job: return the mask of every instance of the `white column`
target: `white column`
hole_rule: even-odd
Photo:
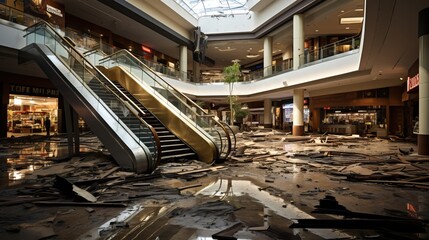
[[[272,103],[271,99],[264,99],[264,127],[269,128],[273,127],[272,126]]]
[[[264,77],[272,75],[272,66],[271,68],[272,62],[272,37],[269,36],[264,39],[264,56],[263,60],[264,66]]]
[[[418,154],[425,155],[429,155],[429,88],[429,7],[419,12],[419,15],[419,58],[419,122],[418,145]]]
[[[187,79],[187,46],[180,46],[180,78],[184,81],[188,80]]]
[[[293,16],[293,69],[295,70],[299,68],[300,64],[300,55],[304,53],[304,18],[302,14],[298,14]]]
[[[303,122],[304,116],[304,90],[302,89],[294,89],[293,94],[293,132],[292,132],[294,136],[302,136],[304,133],[304,120]]]

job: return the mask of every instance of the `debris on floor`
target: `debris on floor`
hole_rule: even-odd
[[[81,137],[82,151],[78,156],[67,157],[65,137],[45,138],[31,137],[0,142],[0,164],[4,176],[0,191],[0,209],[3,215],[0,224],[0,239],[20,239],[31,234],[37,239],[47,238],[96,239],[141,239],[145,236],[154,236],[149,239],[193,239],[197,238],[230,239],[293,239],[341,239],[345,238],[406,239],[424,239],[427,230],[429,186],[429,159],[414,152],[415,146],[405,141],[354,136],[324,135],[311,135],[296,137],[282,131],[259,130],[237,134],[237,150],[224,162],[213,166],[197,161],[179,161],[162,164],[151,174],[137,174],[120,169],[108,154],[100,154],[101,144],[97,139],[89,134]],[[400,224],[403,233],[394,235],[388,233],[383,229],[398,230]],[[323,228],[328,231],[310,230],[306,227]],[[285,226],[298,227],[291,230]]]

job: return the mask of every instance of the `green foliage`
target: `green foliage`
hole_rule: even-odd
[[[234,114],[235,111],[234,106],[237,101],[237,96],[233,95],[233,91],[234,83],[238,81],[239,81],[241,73],[240,70],[240,65],[238,61],[233,61],[233,64],[229,66],[224,68],[223,73],[224,77],[224,81],[229,84],[229,93],[228,102],[230,106],[230,124],[233,125],[233,117],[235,113]]]
[[[235,103],[233,107],[235,113],[235,117],[238,118],[245,118],[250,112],[246,104],[236,103]]]
[[[224,76],[224,81],[230,84],[232,84],[238,81],[239,81],[241,73],[240,70],[240,65],[239,63],[235,61],[232,65],[229,66],[224,68],[223,72]]]

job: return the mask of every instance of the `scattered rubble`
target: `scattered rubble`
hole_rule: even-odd
[[[53,149],[67,148],[60,136],[48,140],[41,138],[15,139],[11,142],[0,142],[0,158],[5,159],[4,173],[13,169],[15,174],[22,173],[22,178],[0,191],[0,208],[6,217],[1,221],[0,238],[18,239],[31,233],[38,239],[67,235],[72,238],[91,239],[98,237],[105,238],[127,231],[137,236],[151,230],[160,239],[187,239],[183,236],[193,236],[203,229],[214,239],[235,239],[245,236],[249,239],[278,239],[285,233],[289,239],[310,239],[314,235],[305,231],[284,230],[285,226],[304,228],[313,227],[349,229],[358,226],[379,230],[384,227],[394,231],[398,223],[411,232],[424,232],[427,222],[390,218],[394,211],[380,206],[378,210],[386,215],[349,210],[336,202],[334,196],[341,200],[348,199],[351,209],[368,208],[374,209],[382,197],[375,189],[383,189],[399,199],[418,195],[420,200],[426,198],[429,187],[429,157],[416,155],[411,145],[396,138],[382,139],[353,136],[324,135],[295,137],[280,131],[259,130],[252,132],[243,132],[238,134],[236,151],[224,163],[212,166],[196,161],[177,162],[162,164],[153,174],[138,174],[124,171],[107,155],[99,153],[100,143],[89,135],[81,141],[85,151],[71,158],[53,154]],[[250,197],[251,202],[230,204],[230,199],[243,193],[229,181],[225,191],[220,190],[211,196],[202,197],[193,195],[221,178],[234,179],[247,179],[257,185],[257,192],[282,199],[278,206],[286,211],[292,207],[299,207],[310,212],[312,203],[325,196],[314,212],[318,218],[299,221],[300,226],[276,214],[275,210]],[[129,217],[145,214],[144,222],[115,218],[106,223],[102,231],[90,231],[99,228],[107,218],[117,215],[119,211],[126,211],[130,206],[135,210]],[[405,211],[395,210],[402,214],[428,218],[429,213],[423,213],[411,203]],[[365,237],[381,238],[386,237],[385,232],[365,233]],[[352,219],[319,218],[322,214],[335,214]],[[38,148],[41,153],[30,154],[27,148]],[[150,227],[143,232],[139,230],[145,224]],[[160,231],[167,228],[164,234]],[[73,232],[72,228],[80,228]]]

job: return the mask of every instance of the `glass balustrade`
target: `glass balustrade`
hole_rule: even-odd
[[[156,134],[151,126],[147,124],[138,116],[139,112],[138,107],[133,105],[132,101],[126,96],[112,83],[76,50],[68,44],[66,40],[57,34],[53,28],[48,24],[43,21],[27,29],[25,37],[27,45],[34,43],[46,45],[68,69],[71,73],[75,75],[82,85],[74,86],[78,92],[80,88],[86,88],[98,102],[95,110],[100,114],[109,114],[117,123],[112,125],[116,128],[111,130],[116,131],[121,127],[127,131],[140,145],[144,144],[150,151],[152,155],[152,161],[148,161],[149,169],[153,170],[158,162],[159,152]]]
[[[166,82],[154,71],[126,50],[121,50],[101,60],[100,64],[107,68],[118,66],[127,71],[139,81],[150,86],[153,94],[156,96],[161,96],[157,99],[164,102],[166,106],[170,105],[176,109],[178,114],[186,121],[204,134],[209,134],[212,140],[214,141],[220,152],[220,157],[226,157],[230,151],[230,137],[226,130],[213,116],[208,114],[194,102]]]

